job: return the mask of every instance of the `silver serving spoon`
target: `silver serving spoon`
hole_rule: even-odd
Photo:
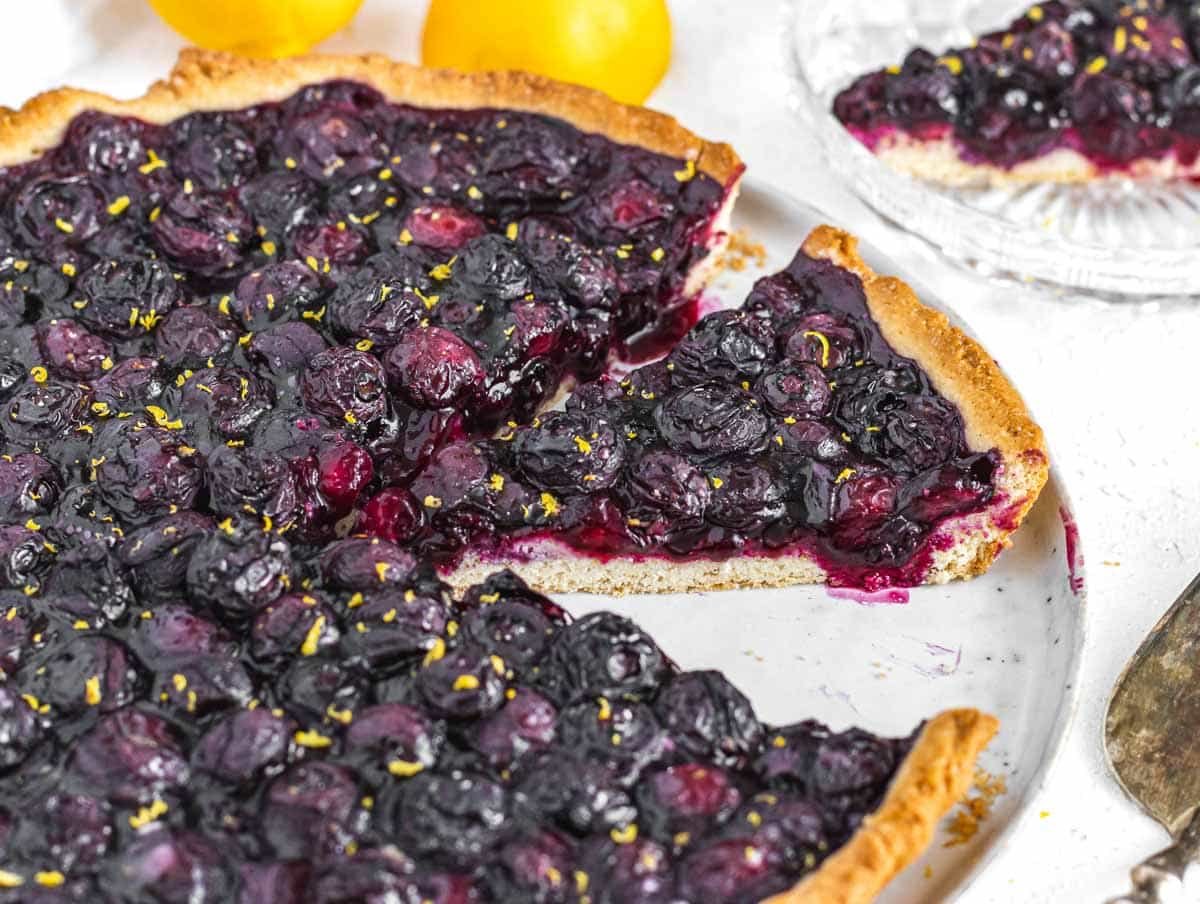
[[[1123,789],[1176,838],[1173,844],[1143,861],[1130,871],[1134,891],[1108,904],[1157,904],[1183,900],[1183,876],[1190,864],[1200,862],[1200,638],[1200,578],[1199,574],[1150,632],[1123,671],[1109,701],[1105,724],[1105,750],[1111,767]]]

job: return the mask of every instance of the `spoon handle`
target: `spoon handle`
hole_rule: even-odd
[[[1110,899],[1106,904],[1169,904],[1176,901],[1183,901],[1183,880],[1185,871],[1190,864],[1200,861],[1200,808],[1193,813],[1189,823],[1173,844],[1161,851],[1150,856],[1131,870],[1133,891],[1126,895]]]

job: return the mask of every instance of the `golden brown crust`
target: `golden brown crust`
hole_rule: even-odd
[[[1200,175],[1200,160],[1185,164],[1172,154],[1135,161],[1125,170],[1104,170],[1080,153],[1069,148],[1059,148],[1041,156],[1007,167],[964,160],[952,138],[922,139],[899,133],[882,142],[873,152],[889,167],[920,179],[956,187],[1016,187],[1039,183],[1077,184],[1092,181],[1117,178],[1156,181],[1191,178]]]
[[[1048,477],[1048,457],[1042,429],[1035,423],[1020,396],[982,346],[950,323],[945,315],[922,304],[911,289],[898,278],[877,275],[858,254],[856,237],[832,227],[822,225],[812,232],[802,247],[810,256],[824,258],[857,274],[863,283],[870,311],[889,344],[900,354],[914,359],[929,376],[935,388],[960,409],[964,423],[968,447],[980,451],[996,449],[1003,459],[995,479],[997,499],[985,524],[972,519],[973,534],[955,531],[956,540],[974,541],[974,550],[958,549],[960,576],[983,573],[1000,550],[1008,545],[1009,537],[1033,505]]]
[[[766,900],[765,904],[868,904],[897,873],[918,857],[931,840],[941,818],[966,793],[973,779],[976,758],[999,727],[996,718],[970,708],[945,711],[926,723],[914,747],[900,767],[880,807],[866,818],[849,842],[822,863],[818,869],[789,890]]]
[[[431,108],[466,108],[493,107],[545,114],[564,119],[583,131],[601,133],[615,141],[694,161],[698,169],[730,188],[745,168],[730,145],[705,141],[681,126],[674,118],[652,110],[618,103],[600,92],[518,71],[469,73],[424,68],[397,62],[379,54],[302,56],[279,60],[260,60],[186,48],[167,78],[154,84],[142,97],[126,101],[72,88],[61,88],[36,96],[15,111],[0,107],[0,166],[23,162],[60,142],[69,120],[82,111],[92,109],[164,123],[197,110],[233,109],[286,98],[307,84],[333,79],[350,79],[371,85],[393,101]]]

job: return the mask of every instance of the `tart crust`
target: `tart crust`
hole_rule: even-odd
[[[726,195],[709,224],[705,241],[710,252],[688,272],[681,292],[687,297],[698,293],[711,280],[728,240],[728,224],[745,166],[729,144],[708,141],[692,133],[670,116],[644,107],[621,104],[598,91],[519,71],[465,73],[401,63],[379,54],[345,55],[314,54],[274,60],[254,59],[187,47],[166,78],[153,84],[142,97],[126,100],[65,86],[33,97],[16,110],[0,106],[0,167],[24,163],[60,142],[70,121],[80,112],[95,110],[163,124],[193,112],[242,108],[265,102],[281,101],[307,85],[335,79],[351,80],[369,85],[394,102],[435,109],[501,108],[558,117],[584,132],[602,134],[610,140],[693,162],[697,169],[722,185]]]
[[[949,186],[970,188],[1023,186],[1038,183],[1076,184],[1105,179],[1130,179],[1150,181],[1164,181],[1200,177],[1200,159],[1189,165],[1181,163],[1173,153],[1159,158],[1144,158],[1133,161],[1126,169],[1104,170],[1084,155],[1070,148],[1062,147],[1007,168],[985,163],[974,163],[963,158],[952,138],[922,139],[902,132],[884,139],[874,151],[877,157],[892,169],[919,179]]]
[[[697,168],[728,188],[745,168],[729,144],[708,142],[682,127],[673,117],[646,108],[622,104],[597,91],[518,71],[468,73],[424,68],[394,61],[380,54],[344,55],[310,55],[274,60],[253,59],[189,48],[182,51],[171,73],[138,98],[121,101],[105,95],[67,87],[52,90],[31,98],[18,111],[0,107],[0,167],[24,162],[59,143],[70,120],[81,111],[96,110],[161,124],[199,110],[235,109],[284,99],[307,85],[335,79],[347,79],[370,85],[395,102],[442,109],[501,108],[549,115],[563,119],[583,131],[599,133],[616,142],[635,145],[670,156],[693,160]]]
[[[896,351],[917,361],[940,393],[958,406],[963,418],[968,447],[976,451],[998,450],[1002,459],[995,477],[996,495],[984,510],[942,521],[930,537],[934,553],[924,583],[941,583],[982,574],[1011,542],[1011,536],[1036,500],[1048,477],[1048,460],[1042,431],[1033,420],[1020,396],[982,346],[951,324],[946,316],[923,305],[912,290],[898,278],[877,275],[858,254],[856,237],[834,227],[817,226],[802,245],[808,255],[826,259],[855,273],[862,280],[869,308],[884,337]],[[828,575],[817,561],[801,552],[765,557],[735,555],[725,559],[691,559],[677,562],[661,557],[620,556],[601,562],[551,538],[517,544],[513,556],[497,558],[467,554],[446,580],[460,588],[477,582],[497,567],[508,567],[542,591],[560,592],[579,591],[612,594],[679,592],[756,587],[773,587],[826,581]]]
[[[967,791],[973,779],[976,757],[997,731],[999,722],[993,717],[973,709],[958,709],[942,712],[925,725],[914,747],[901,765],[880,807],[865,819],[849,841],[794,887],[768,899],[762,904],[867,904],[892,878],[920,855],[930,842],[941,818]]]

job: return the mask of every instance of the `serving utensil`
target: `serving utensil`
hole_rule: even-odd
[[[1104,742],[1108,761],[1122,788],[1175,838],[1171,845],[1131,869],[1132,891],[1108,904],[1157,904],[1183,900],[1183,877],[1189,866],[1200,861],[1200,578],[1199,574],[1149,633],[1123,671],[1116,684],[1106,713]]]

